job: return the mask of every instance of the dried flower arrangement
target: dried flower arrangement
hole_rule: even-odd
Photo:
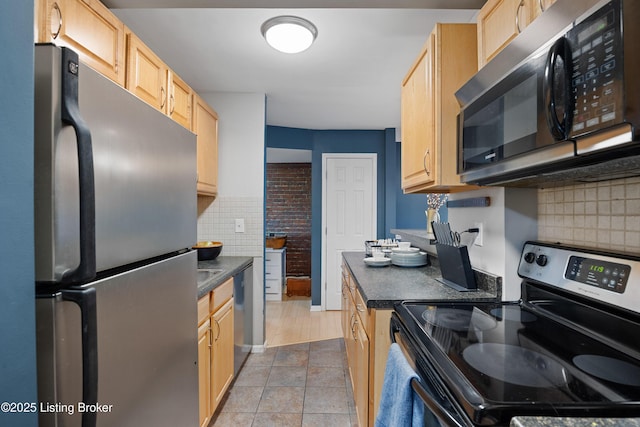
[[[433,209],[437,211],[443,206],[444,206],[448,198],[448,194],[437,194],[429,193],[431,194],[427,194],[427,205],[428,209]]]

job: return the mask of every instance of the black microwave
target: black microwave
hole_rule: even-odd
[[[458,134],[458,171],[463,182],[481,185],[507,185],[537,187],[564,185],[577,182],[594,181],[640,175],[640,136],[637,127],[640,123],[640,2],[632,0],[594,1],[558,0],[456,93],[461,109]]]

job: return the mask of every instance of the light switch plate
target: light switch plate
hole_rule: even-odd
[[[235,219],[235,232],[238,233],[244,233],[245,231],[245,226],[244,219],[242,218],[238,219]]]

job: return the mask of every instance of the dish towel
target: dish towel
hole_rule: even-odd
[[[393,342],[390,348],[385,369],[381,399],[377,416],[375,422],[375,427],[416,427],[424,425],[424,405],[419,396],[414,393],[410,380],[419,378],[408,363],[398,344]]]

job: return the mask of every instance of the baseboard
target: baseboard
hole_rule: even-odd
[[[321,305],[311,305],[310,310],[312,312],[318,312],[322,311],[322,309]]]
[[[267,342],[265,340],[265,343],[261,345],[253,345],[251,351],[251,353],[264,353],[266,350],[267,346]]]

